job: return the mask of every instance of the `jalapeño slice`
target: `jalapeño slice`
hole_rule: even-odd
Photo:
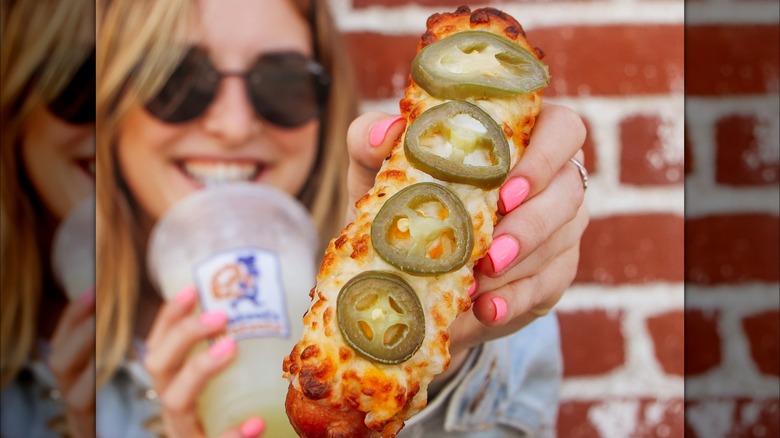
[[[412,165],[440,180],[473,185],[486,189],[497,187],[503,182],[509,169],[510,159],[509,145],[501,129],[495,122],[492,117],[476,105],[463,101],[450,101],[427,110],[410,124],[405,137],[404,150],[407,158]]]
[[[549,82],[549,74],[547,66],[532,53],[518,44],[506,38],[484,31],[466,31],[451,35],[431,44],[418,53],[413,62],[411,72],[413,80],[429,94],[440,99],[462,99],[468,97],[500,97],[532,92],[547,86]]]
[[[380,271],[367,271],[354,277],[345,284],[339,294],[337,302],[337,316],[339,328],[346,342],[357,352],[368,359],[385,364],[397,364],[405,361],[412,357],[422,343],[425,331],[424,314],[419,298],[408,283],[396,274]]]
[[[418,183],[405,188],[394,195],[382,206],[371,226],[371,239],[373,247],[381,258],[391,265],[407,273],[418,275],[437,275],[457,270],[467,262],[473,250],[472,226],[470,216],[457,196],[446,187],[433,183]]]

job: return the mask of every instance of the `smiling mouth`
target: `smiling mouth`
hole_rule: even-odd
[[[230,161],[208,160],[183,160],[178,162],[180,169],[189,177],[204,185],[243,182],[249,182],[255,180],[259,175],[264,167],[264,165],[258,162],[248,161]]]

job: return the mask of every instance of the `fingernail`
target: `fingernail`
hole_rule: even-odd
[[[468,290],[468,295],[471,296],[475,293],[476,287],[476,281],[474,281]]]
[[[94,287],[91,287],[83,292],[78,298],[79,302],[80,302],[85,305],[88,305],[94,302],[95,296],[95,291]]]
[[[225,337],[216,342],[210,347],[209,351],[210,355],[216,358],[223,357],[233,353],[236,347],[235,341],[231,338]]]
[[[194,287],[190,286],[183,289],[176,295],[175,299],[178,303],[185,304],[192,302],[197,294],[197,290]]]
[[[227,321],[227,315],[222,311],[213,311],[211,312],[204,313],[199,316],[201,323],[207,326],[214,327],[220,326],[224,325]]]
[[[530,186],[527,180],[521,177],[509,179],[502,187],[499,192],[499,198],[503,206],[503,210],[507,213],[513,210],[521,204],[525,200],[528,195],[530,190]]]
[[[392,125],[401,120],[403,120],[402,116],[398,115],[384,119],[376,123],[372,128],[369,135],[369,141],[372,147],[376,147],[380,145],[384,140],[388,131],[392,126]]]
[[[495,308],[494,322],[502,319],[506,315],[507,311],[507,302],[503,298],[497,297],[491,298],[491,300]]]
[[[487,253],[489,259],[493,268],[493,272],[500,272],[510,264],[515,258],[519,252],[519,248],[517,242],[509,236],[503,235],[495,239]]]
[[[265,423],[263,419],[258,417],[255,417],[245,421],[240,430],[243,437],[248,438],[254,438],[258,437],[262,434],[265,429]]]

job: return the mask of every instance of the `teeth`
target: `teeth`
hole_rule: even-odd
[[[254,163],[220,162],[190,161],[183,163],[183,168],[188,175],[204,184],[250,181],[256,174],[258,169],[258,165]]]

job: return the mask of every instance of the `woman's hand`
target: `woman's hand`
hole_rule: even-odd
[[[209,380],[227,366],[236,356],[236,343],[227,336],[212,344],[210,348],[191,354],[193,347],[209,338],[223,333],[227,325],[227,316],[221,312],[212,312],[200,314],[193,313],[197,294],[195,288],[186,288],[179,293],[175,299],[162,305],[146,341],[147,350],[144,365],[151,377],[161,404],[163,423],[168,437],[203,437],[204,434],[197,411],[197,401]],[[220,438],[237,437],[256,437],[261,435],[265,424],[258,418],[253,418],[221,434]]]
[[[58,389],[65,404],[67,425],[72,436],[78,438],[95,436],[95,369],[93,357],[95,338],[95,294],[93,289],[83,293],[79,299],[69,304],[61,316],[51,340],[50,351],[47,363],[55,378]]]
[[[579,257],[579,243],[588,221],[588,213],[583,201],[584,189],[579,171],[569,160],[573,157],[582,162],[581,148],[585,137],[585,128],[580,118],[566,107],[545,104],[537,120],[527,150],[509,174],[500,191],[499,214],[503,215],[495,227],[493,244],[487,256],[479,262],[475,271],[476,287],[473,296],[473,311],[462,314],[450,327],[453,361],[469,348],[483,342],[510,334],[550,311],[574,279]],[[358,118],[351,126],[348,138],[350,157],[349,181],[352,204],[373,186],[374,179],[384,157],[388,155],[393,143],[403,133],[404,123],[381,113],[368,113]],[[348,220],[355,218],[353,209],[348,212]]]
[[[499,214],[504,214],[493,231],[494,241],[487,255],[479,263],[475,272],[476,288],[473,297],[473,311],[462,315],[451,327],[453,351],[466,349],[480,343],[513,333],[551,310],[560,299],[575,277],[579,258],[579,246],[582,235],[589,221],[588,211],[584,203],[584,191],[582,178],[576,166],[568,160],[572,158],[583,161],[582,146],[586,132],[580,117],[565,107],[554,105],[544,105],[533,130],[528,148],[517,164],[510,172],[500,191]]]

